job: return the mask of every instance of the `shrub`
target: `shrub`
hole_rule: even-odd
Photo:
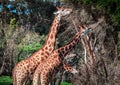
[[[65,82],[61,82],[61,85],[73,85],[71,83]]]
[[[0,85],[11,85],[12,84],[12,80],[10,76],[0,76]]]

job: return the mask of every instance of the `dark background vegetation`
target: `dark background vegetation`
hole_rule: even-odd
[[[88,66],[88,65],[84,64],[84,51],[81,42],[70,52],[68,56],[76,56],[73,58],[67,59],[66,62],[71,65],[75,67],[80,71],[78,75],[72,75],[68,73],[65,73],[63,78],[61,79],[64,81],[70,82],[74,85],[119,85],[120,83],[120,53],[119,55],[120,49],[120,40],[119,42],[120,35],[119,30],[120,32],[120,0],[64,0],[60,1],[60,0],[56,3],[52,2],[49,0],[16,0],[12,2],[7,0],[1,0],[0,5],[2,6],[2,10],[0,12],[0,76],[3,76],[5,79],[0,79],[2,83],[1,85],[8,85],[2,81],[9,79],[9,78],[6,79],[5,76],[10,76],[11,78],[11,74],[12,70],[16,63],[28,57],[43,45],[50,28],[52,21],[54,18],[53,12],[56,11],[56,7],[54,6],[58,6],[62,5],[66,7],[71,8],[73,9],[73,13],[69,16],[63,18],[60,25],[60,29],[58,33],[57,38],[56,48],[62,46],[66,43],[70,41],[75,34],[76,32],[75,27],[71,19],[75,21],[76,25],[79,25],[81,22],[89,25],[93,24],[97,22],[99,18],[104,17],[104,21],[91,33],[92,42],[94,46],[95,49],[92,51],[94,52],[96,57],[95,60],[94,68]],[[12,5],[12,7],[8,9],[7,5]],[[88,58],[88,62],[89,64],[89,60]]]

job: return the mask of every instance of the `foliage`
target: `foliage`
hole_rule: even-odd
[[[11,85],[12,81],[11,77],[9,76],[0,76],[0,85]]]
[[[27,51],[35,51],[41,48],[42,46],[42,44],[38,43],[34,43],[36,44],[32,44],[23,46],[24,47],[20,50]]]
[[[10,28],[11,28],[15,29],[17,26],[16,19],[14,18],[13,17],[10,21]]]
[[[45,35],[40,36],[36,33],[32,32],[28,32],[25,37],[21,40],[21,42],[18,46],[19,51],[18,55],[18,59],[17,60],[19,61],[24,59],[31,55],[31,54],[41,48],[45,40],[46,35],[45,37]]]
[[[0,76],[0,85],[11,85],[12,83],[12,78],[9,76]],[[65,82],[61,82],[61,85],[73,85],[71,83]]]
[[[118,26],[120,26],[120,2],[119,4],[120,0],[68,0],[74,4],[79,4],[77,5],[81,4],[94,6],[103,11],[104,11],[104,13],[108,14],[113,22],[113,25]]]
[[[71,83],[65,82],[61,82],[61,85],[73,85]]]
[[[12,2],[5,0],[2,1],[0,1],[1,4],[0,4],[2,7],[2,11],[0,11],[0,16],[2,16],[0,21],[5,24],[5,23],[9,24],[11,21],[11,19],[15,18],[17,23],[18,21],[19,23],[20,24],[25,25],[26,23],[31,22],[31,25],[36,25],[36,23],[45,22],[43,21],[47,22],[53,17],[51,17],[54,10],[55,12],[55,7],[54,7],[52,2],[50,2],[42,0],[33,0],[35,1],[24,0],[20,1],[22,0],[16,0]]]
[[[42,44],[38,43],[34,43],[36,44],[25,45],[21,48],[20,53],[21,55],[24,54],[24,56],[19,56],[18,62],[19,61],[20,61],[26,58],[27,57],[28,57],[27,55],[26,57],[24,53],[28,53],[26,54],[30,55],[34,52],[42,47]]]

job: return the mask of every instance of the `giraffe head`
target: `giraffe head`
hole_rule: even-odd
[[[57,9],[58,11],[53,13],[55,14],[55,15],[59,17],[65,16],[70,14],[72,11],[72,9],[70,9],[62,7],[59,8],[58,6]]]
[[[85,25],[81,25],[83,26],[79,26],[80,31],[82,34],[80,35],[87,35],[91,30],[91,28],[89,28]]]

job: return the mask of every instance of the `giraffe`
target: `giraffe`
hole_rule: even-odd
[[[57,6],[58,11],[54,13],[55,15],[55,17],[53,21],[52,25],[50,29],[50,31],[45,42],[45,43],[42,48],[37,51],[34,53],[29,57],[24,60],[21,61],[17,63],[13,69],[12,73],[13,79],[13,85],[25,85],[26,82],[34,71],[40,62],[44,61],[48,56],[54,49],[55,42],[56,36],[59,26],[60,21],[63,16],[69,15],[72,11],[72,9],[62,8],[64,7],[58,8]]]
[[[33,78],[33,85],[39,85],[39,82],[38,82],[39,80],[41,84],[40,85],[49,85],[51,82],[53,77],[56,73],[57,71],[58,73],[59,68],[63,67],[63,62],[64,58],[72,48],[76,45],[78,41],[80,36],[84,35],[85,29],[81,29],[83,28],[80,26],[80,30],[75,36],[72,41],[68,43],[68,44],[64,46],[59,48],[59,49],[54,50],[50,56],[48,57],[46,61],[39,64],[34,73]],[[39,79],[40,77],[40,81]]]

